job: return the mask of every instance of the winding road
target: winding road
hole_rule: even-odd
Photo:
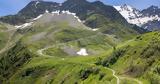
[[[110,68],[105,68],[111,70],[112,71],[112,75],[117,79],[117,84],[120,84],[120,80],[118,76],[115,75],[116,72],[114,72],[116,71]]]
[[[121,76],[118,76],[116,75],[116,71],[110,68],[105,67],[105,69],[112,71],[112,75],[116,78],[117,82],[116,84],[120,84],[120,79],[128,79],[128,80],[132,80],[138,83],[138,84],[143,84],[142,82],[134,78],[130,78],[130,77],[121,77]],[[43,54],[43,51],[45,50],[52,47],[46,47],[46,48],[44,48],[37,51],[37,52],[39,55],[46,56],[46,55]],[[53,57],[53,56],[47,56],[47,57]],[[94,65],[94,64],[90,64],[88,63],[89,65]],[[65,60],[63,57],[62,60]],[[53,47],[53,46],[52,46]]]
[[[125,79],[132,80],[136,82],[138,83],[136,84],[144,84],[139,80],[134,78],[126,77],[118,76],[116,75],[116,71],[110,68],[105,68],[111,70],[112,71],[112,75],[117,79],[117,84],[120,84],[120,79]]]
[[[144,84],[142,82],[137,79],[128,77],[122,77],[121,75],[120,79],[125,79],[132,80],[138,83],[139,84]]]
[[[81,41],[79,40],[83,39],[85,38],[80,38],[79,39],[70,41],[64,43],[60,43],[50,46],[37,50],[37,53],[42,56],[46,55],[42,53],[44,52],[43,51],[48,49],[51,48],[58,46],[65,45],[65,44],[77,41]],[[93,36],[84,37],[87,38],[92,38],[98,35],[97,33],[96,35],[91,35]],[[51,57],[52,57],[52,56],[51,55]]]
[[[142,82],[137,79],[128,77],[124,77],[118,76],[116,75],[116,71],[110,68],[106,67],[104,68],[111,71],[112,71],[112,75],[115,77],[117,82],[116,83],[116,84],[120,84],[120,79],[125,79],[132,80],[138,83],[139,84],[144,84]],[[62,45],[67,44],[65,43],[60,43],[52,46],[46,47],[42,49],[39,49],[37,52],[39,55],[49,57],[53,57],[55,56],[51,56],[43,54],[43,51],[48,49],[59,45]],[[77,41],[81,39],[82,38],[75,40],[74,41]],[[127,43],[132,41],[134,40],[129,40],[131,41],[125,42]],[[87,63],[89,64],[87,65],[95,65],[93,64]],[[72,41],[70,41],[68,42],[67,43],[68,43],[71,42],[74,42]],[[63,57],[62,60],[65,60]]]

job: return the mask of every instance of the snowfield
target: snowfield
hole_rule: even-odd
[[[96,31],[100,29],[95,28],[97,29],[92,29],[92,31]]]
[[[55,11],[51,12],[53,16],[54,15],[59,15],[60,14],[60,10]]]
[[[149,22],[149,21],[153,21],[156,20],[160,21],[160,17],[157,16],[159,15],[151,16],[143,16],[143,14],[139,13],[141,12],[136,9],[128,5],[124,5],[122,6],[114,6],[114,7],[118,12],[119,10],[119,12],[129,23],[139,25],[137,26],[141,26]]]
[[[77,54],[83,56],[87,56],[88,54],[86,49],[85,48],[81,48],[80,51],[77,52]]]
[[[36,9],[37,7],[37,5],[41,2],[37,1],[35,5]]]
[[[71,15],[76,19],[77,19],[78,22],[83,23],[85,21],[81,21],[79,17],[75,15],[77,14],[75,13],[73,13],[69,11],[59,11],[61,10],[52,11],[51,13],[47,10],[46,9],[45,13],[52,14],[54,16],[55,15],[66,14]],[[19,28],[22,29],[32,25],[34,21],[35,21],[41,18],[41,16],[42,18],[44,14],[41,14],[35,18],[32,19],[31,22],[25,23],[21,25],[17,25],[15,26],[18,30]],[[98,30],[96,29],[92,30],[94,31]],[[38,5],[38,2],[37,3]]]
[[[43,16],[42,14],[37,17],[33,19],[33,21],[37,20]]]
[[[78,16],[76,16],[76,13],[73,13],[69,11],[62,11],[62,14],[67,14],[72,15],[79,21],[77,22],[82,22]]]
[[[21,25],[17,26],[15,26],[18,30],[18,28],[21,29],[22,29],[32,25],[33,22],[29,22],[31,23],[25,23]]]

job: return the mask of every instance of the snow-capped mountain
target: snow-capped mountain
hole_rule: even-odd
[[[139,26],[149,30],[154,30],[155,24],[156,23],[154,23],[156,20],[157,22],[156,26],[157,25],[159,25],[160,23],[160,9],[158,7],[154,6],[152,6],[146,9],[142,10],[143,11],[137,10],[137,9],[125,4],[126,5],[118,6],[114,6],[115,10],[116,8],[118,12],[119,10],[119,12],[129,23],[138,25]],[[160,28],[156,28],[156,29],[160,29]],[[153,23],[152,21],[153,21],[155,21]]]
[[[102,26],[107,23],[107,24],[109,23],[113,24],[116,22],[121,24],[127,26],[127,28],[131,28],[136,31],[139,32],[145,32],[147,31],[135,25],[129,24],[123,16],[112,6],[103,4],[102,2],[98,1],[93,2],[89,2],[86,0],[67,0],[63,3],[61,3],[45,1],[37,0],[39,1],[34,0],[36,1],[32,1],[16,14],[15,15],[11,15],[5,16],[0,18],[0,21],[13,25],[17,26],[15,27],[17,28],[21,27],[24,28],[29,25],[33,23],[32,22],[37,20],[37,19],[41,18],[44,13],[50,13],[54,15],[54,13],[57,13],[58,15],[61,13],[66,13],[74,15],[74,16],[78,21],[83,23],[87,26],[93,28],[93,31],[95,31]],[[96,19],[94,18],[91,17],[96,17]]]
[[[142,23],[140,22],[138,17],[140,17],[141,16],[140,11],[136,10],[136,9],[131,7],[131,6],[124,4],[126,5],[120,6],[114,6],[120,13],[129,23],[136,24],[140,25]]]
[[[146,16],[154,16],[158,15],[160,18],[160,8],[157,6],[150,6],[150,7],[141,11],[141,13],[142,13]]]
[[[32,1],[16,14],[14,15],[10,15],[3,17],[0,18],[0,21],[14,25],[20,25],[26,23],[28,23],[28,20],[33,19],[37,20],[36,19],[42,16],[42,14],[46,13],[59,12],[68,11],[72,13],[75,13],[75,17],[80,19],[79,20],[79,21],[81,20],[85,21],[87,19],[88,15],[91,15],[97,13],[104,16],[105,17],[112,21],[118,21],[125,24],[129,24],[127,22],[115,8],[111,6],[103,4],[102,2],[98,1],[93,2],[91,3],[86,0],[67,0],[63,3],[59,4],[61,3],[45,1],[34,0],[36,1]],[[91,24],[87,25],[86,23],[87,26],[91,26]]]

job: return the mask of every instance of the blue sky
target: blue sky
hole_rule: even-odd
[[[15,14],[21,9],[27,5],[31,0],[0,0],[0,16],[3,16],[11,14]],[[160,0],[99,0],[101,1],[108,5],[120,5],[127,4],[132,6],[138,9],[142,9],[141,10],[146,8],[152,5],[155,5],[160,7]],[[46,0],[49,1],[62,2],[65,0]],[[88,0],[91,1],[96,1],[94,0]]]

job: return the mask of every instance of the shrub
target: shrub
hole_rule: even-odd
[[[154,70],[154,72],[159,74],[160,76],[160,66],[156,66]]]
[[[104,73],[100,73],[99,81],[100,79],[101,81],[106,74]]]
[[[151,41],[151,43],[150,41],[146,48],[143,49],[141,53],[141,56],[147,58],[151,58],[149,57],[156,56],[160,51],[160,41],[156,40],[158,39],[153,38]]]
[[[80,77],[83,81],[84,80],[88,78],[90,74],[98,74],[100,70],[99,68],[95,67],[90,67],[92,68],[88,68],[84,70],[81,70],[80,73]]]
[[[124,49],[120,49],[113,51],[112,55],[108,58],[107,56],[107,58],[103,60],[101,64],[104,66],[106,66],[113,65],[119,58],[119,57],[123,56],[126,50]]]
[[[18,42],[15,46],[3,54],[4,56],[3,55],[0,59],[0,76],[1,76],[7,79],[8,78],[13,75],[16,70],[24,64],[29,61],[32,56],[33,56],[29,50],[20,42]]]
[[[95,64],[97,65],[101,65],[102,63],[102,59],[99,57],[96,62]]]

